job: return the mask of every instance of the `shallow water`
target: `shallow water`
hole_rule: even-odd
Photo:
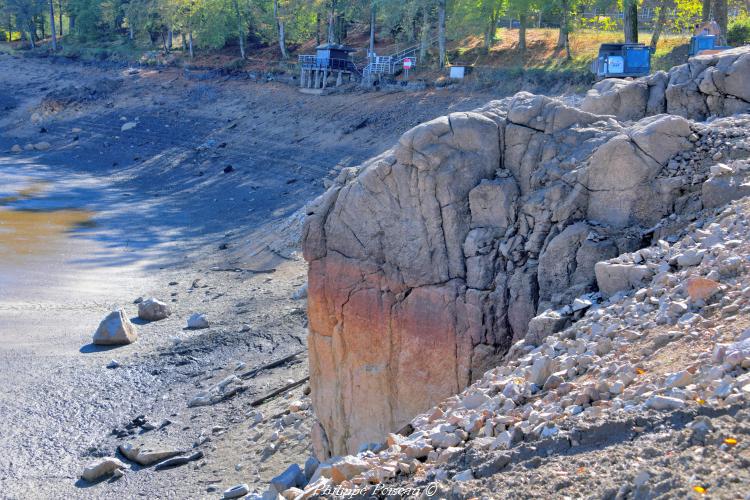
[[[22,276],[26,271],[38,270],[45,260],[56,264],[60,263],[61,252],[68,254],[71,250],[67,245],[75,232],[92,225],[94,212],[88,209],[75,207],[81,202],[71,197],[56,197],[51,192],[53,184],[47,181],[31,179],[21,183],[17,178],[14,182],[7,182],[0,196],[0,283],[6,282],[0,291],[0,296],[9,296],[10,292],[7,281],[10,277]]]
[[[77,352],[106,311],[132,301],[129,297],[137,292],[130,287],[139,286],[138,274],[130,265],[116,260],[124,253],[120,246],[103,242],[102,235],[105,229],[96,223],[112,192],[108,178],[77,174],[41,165],[5,162],[0,157],[0,351],[31,349],[56,354]]]

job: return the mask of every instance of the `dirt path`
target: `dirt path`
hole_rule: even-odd
[[[255,409],[249,402],[307,373],[305,355],[244,380],[244,392],[214,405],[188,408],[187,401],[219,381],[305,348],[305,304],[290,297],[305,281],[305,266],[295,251],[305,203],[321,193],[326,179],[390,146],[405,129],[451,110],[473,109],[493,96],[438,92],[414,94],[341,94],[322,98],[303,95],[284,85],[226,81],[187,81],[179,70],[104,70],[77,64],[55,64],[0,55],[0,70],[11,93],[2,97],[0,121],[0,376],[4,426],[0,430],[0,489],[5,497],[202,497],[244,481],[257,489],[291,462],[304,462],[309,444],[309,419],[292,422],[270,418],[285,411],[291,400],[303,398],[302,386]],[[90,485],[77,480],[84,465],[99,456],[111,456],[120,443],[143,439],[157,446],[204,451],[203,460],[165,472],[135,466],[120,480]],[[104,351],[89,344],[100,319],[115,307],[124,307],[129,316],[136,317],[138,296],[154,296],[170,303],[175,313],[164,321],[139,325],[138,343]],[[212,325],[208,330],[186,331],[186,318],[193,312],[206,313]],[[152,424],[170,423],[151,431],[127,424],[142,414]],[[15,154],[11,147],[47,143]],[[120,367],[106,368],[113,358]],[[273,435],[282,427],[282,440]]]

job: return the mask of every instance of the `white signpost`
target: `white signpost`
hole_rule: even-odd
[[[414,60],[411,58],[404,58],[403,61],[403,66],[405,73],[405,77],[408,81],[409,70],[413,68],[414,66]]]

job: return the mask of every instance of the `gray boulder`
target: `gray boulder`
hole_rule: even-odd
[[[702,184],[701,191],[701,196],[704,207],[709,208],[718,207],[737,199],[750,195],[750,179],[747,173],[740,173],[733,175],[712,175]]]
[[[148,321],[156,321],[164,319],[170,316],[172,312],[170,308],[166,303],[162,302],[157,299],[152,297],[138,303],[138,318]]]
[[[111,313],[101,321],[93,337],[93,343],[99,345],[122,345],[129,344],[136,341],[138,336],[135,327],[125,315],[123,310],[121,309]]]
[[[205,314],[199,313],[194,313],[188,318],[187,323],[187,329],[204,329],[210,326],[209,322]]]
[[[99,479],[112,475],[117,471],[120,471],[126,468],[126,465],[121,461],[113,457],[105,457],[97,460],[87,465],[84,469],[80,477],[86,481],[93,482]]]
[[[624,264],[609,262],[598,262],[595,266],[595,274],[598,287],[604,296],[611,296],[618,292],[638,288],[648,283],[653,276],[653,271],[644,265]]]
[[[270,482],[271,486],[279,493],[281,493],[292,487],[303,488],[307,485],[307,479],[301,468],[296,464],[291,464],[284,472],[273,478]]]

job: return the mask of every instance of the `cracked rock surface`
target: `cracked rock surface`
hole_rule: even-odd
[[[673,232],[672,242],[660,240],[645,248],[617,257],[620,263],[640,262],[655,274],[635,288],[627,286],[607,299],[594,293],[574,324],[539,341],[519,340],[498,366],[488,371],[476,383],[413,418],[401,433],[393,433],[355,456],[337,457],[322,462],[300,498],[307,498],[328,487],[373,488],[381,483],[393,488],[423,488],[432,484],[439,498],[552,497],[618,498],[696,498],[706,494],[713,498],[748,498],[750,451],[750,241],[750,197],[719,208],[673,218],[684,227]],[[687,254],[700,255],[700,259],[681,260]]]
[[[745,159],[750,153],[746,135],[735,131],[746,128],[750,118],[743,114],[702,123],[705,112],[648,115],[635,122],[623,122],[611,115],[587,112],[547,97],[521,93],[511,98],[492,102],[473,112],[454,113],[422,124],[405,133],[395,147],[355,168],[344,169],[332,187],[309,207],[302,248],[309,265],[308,299],[311,396],[320,423],[314,440],[319,457],[355,452],[364,443],[375,442],[406,425],[416,415],[462,389],[498,363],[510,346],[530,333],[539,341],[581,315],[589,295],[600,290],[607,295],[652,279],[653,269],[638,263],[597,264],[640,249],[679,229],[675,220],[747,195]],[[688,65],[705,64],[715,81],[733,82],[750,54],[747,49],[728,52],[710,63],[692,60]],[[683,70],[678,66],[666,78],[666,103]]]

